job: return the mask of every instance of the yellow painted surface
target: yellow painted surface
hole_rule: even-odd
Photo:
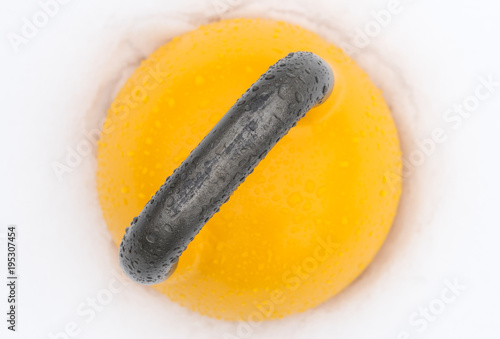
[[[395,216],[401,189],[401,157],[396,129],[389,110],[381,94],[363,70],[337,47],[303,28],[282,22],[257,19],[237,19],[214,23],[185,34],[159,48],[136,69],[113,102],[104,125],[98,148],[97,188],[104,217],[115,242],[118,247],[126,228],[164,181],[246,90],[271,65],[290,52],[311,51],[330,63],[336,79],[333,93],[325,103],[311,110],[270,152],[215,216],[204,227],[180,258],[176,272],[166,281],[153,287],[174,301],[200,313],[218,318],[253,320],[271,319],[306,310],[323,302],[341,291],[367,267],[384,241]]]

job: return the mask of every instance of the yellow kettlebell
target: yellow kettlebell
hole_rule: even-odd
[[[222,117],[235,106],[257,112],[268,108],[265,95],[274,92],[253,86],[262,74],[270,74],[267,68],[284,60],[283,76],[307,83],[307,74],[297,80],[293,69],[286,71],[294,57],[288,54],[300,51],[312,52],[328,65],[335,77],[333,88],[314,89],[326,95],[323,103],[312,108],[262,159],[252,172],[186,247],[175,251],[182,253],[166,280],[152,287],[179,304],[205,315],[231,320],[254,318],[260,320],[278,318],[312,308],[337,294],[358,277],[372,260],[386,238],[395,217],[401,191],[401,155],[397,132],[389,109],[382,95],[363,70],[341,50],[313,33],[285,22],[259,19],[232,19],[206,25],[173,39],[150,55],[133,73],[114,100],[104,124],[98,148],[97,187],[103,214],[115,244],[119,246],[131,221],[133,226],[126,232],[132,235],[138,216],[147,224],[150,211],[160,212],[158,206],[174,206],[174,199],[156,199],[160,187],[182,195],[183,181],[172,174],[209,133],[219,133],[214,126],[230,127]],[[148,226],[155,231],[144,236],[148,243],[140,248],[154,256],[161,241],[152,233],[176,234],[177,229],[168,223],[160,225],[149,222]],[[238,100],[249,87],[261,100],[258,108]],[[286,88],[278,95],[289,96],[299,105],[312,98],[302,93],[287,92]],[[191,203],[190,208],[206,214],[204,207]],[[171,175],[175,183],[164,185],[166,178]],[[121,253],[127,249],[122,243]]]

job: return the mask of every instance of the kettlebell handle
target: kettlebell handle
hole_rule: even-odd
[[[245,92],[158,190],[126,230],[119,249],[119,259],[122,269],[132,280],[142,284],[154,284],[164,281],[175,271],[179,257],[201,229],[229,198],[232,194],[278,141],[314,106],[323,102],[330,94],[333,88],[334,78],[332,71],[326,62],[311,52],[295,52],[281,59],[273,65]]]

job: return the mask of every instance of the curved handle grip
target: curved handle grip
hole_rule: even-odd
[[[333,74],[327,63],[313,53],[305,52],[291,53],[272,66],[245,92],[184,161],[163,184],[126,231],[121,243],[119,256],[122,269],[133,280],[142,284],[153,284],[161,282],[170,276],[175,269],[179,257],[203,226],[253,170],[275,144],[315,105],[320,103],[330,94],[333,87]]]

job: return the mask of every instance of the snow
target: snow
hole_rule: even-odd
[[[500,221],[495,212],[499,205],[500,163],[498,159],[500,95],[500,48],[496,40],[500,31],[500,5],[492,0],[431,1],[417,0],[322,0],[270,1],[215,0],[205,1],[61,0],[58,6],[46,7],[50,0],[0,3],[0,60],[1,146],[0,257],[4,268],[7,225],[16,224],[18,229],[18,333],[7,332],[4,320],[0,328],[1,338],[135,338],[139,335],[154,338],[373,338],[378,339],[499,337],[500,275],[496,259],[500,257]],[[399,213],[386,243],[368,270],[340,295],[305,313],[252,326],[211,319],[184,309],[147,287],[130,284],[120,271],[113,246],[100,211],[95,188],[96,152],[93,138],[114,95],[142,58],[173,37],[217,19],[243,16],[274,18],[297,23],[346,48],[351,47],[353,57],[382,89],[393,111],[400,134],[404,157],[413,166],[404,179],[404,190]],[[26,19],[44,26],[28,33],[33,35],[17,48],[11,43],[12,33],[20,34]],[[2,268],[0,310],[7,312],[5,272]],[[54,172],[54,163],[71,164],[70,174]],[[490,77],[493,81],[489,94],[475,90]],[[105,303],[98,311],[92,311],[91,303],[97,298]],[[471,112],[456,113],[457,105],[469,107]],[[381,19],[381,10],[390,11],[390,18]],[[417,145],[426,144],[427,155]],[[370,32],[363,40],[360,30]],[[42,16],[42,5],[50,15]]]

